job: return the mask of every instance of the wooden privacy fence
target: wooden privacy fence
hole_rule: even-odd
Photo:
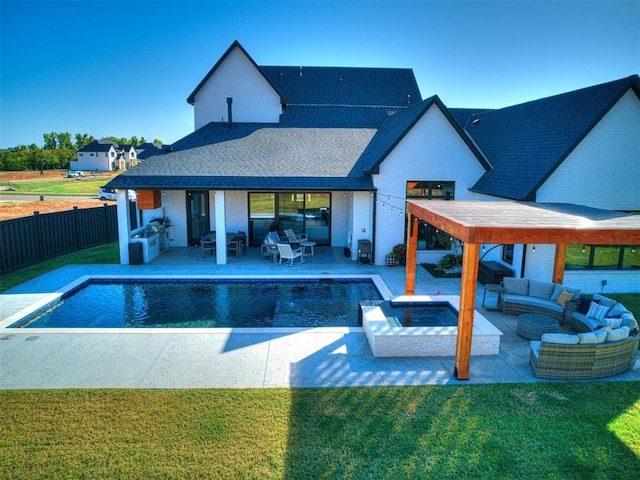
[[[75,207],[71,210],[61,212],[42,214],[35,212],[33,216],[8,220],[0,222],[0,274],[4,274],[35,263],[63,254],[114,241],[118,239],[117,216],[117,206],[106,204],[102,207],[82,209]]]

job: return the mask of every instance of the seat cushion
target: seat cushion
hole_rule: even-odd
[[[619,328],[608,331],[606,341],[616,341],[626,339],[629,335],[630,330],[628,326],[624,326]]]
[[[610,308],[614,306],[617,302],[614,300],[599,294],[593,294],[593,299],[597,301],[602,305],[604,305]]]
[[[503,285],[507,293],[518,295],[528,295],[529,283],[529,279],[515,278],[507,277],[503,277]]]
[[[544,333],[541,338],[541,342],[546,343],[560,344],[564,344],[571,345],[579,343],[579,339],[578,335],[571,334],[555,333]]]
[[[526,295],[502,294],[503,301],[507,303],[523,305],[537,307],[551,311],[561,313],[565,310],[563,307],[552,301]]]
[[[550,300],[552,294],[554,290],[554,283],[535,281],[537,280],[529,280],[529,290],[528,295],[531,296],[548,300]]]
[[[591,332],[580,333],[578,334],[579,340],[579,344],[597,344],[604,343],[607,337],[608,331],[603,329],[599,329]]]
[[[539,358],[541,345],[541,341],[536,341],[534,340],[530,342],[530,345],[531,353],[535,356],[536,360]]]

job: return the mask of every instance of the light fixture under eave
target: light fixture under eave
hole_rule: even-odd
[[[534,244],[532,247],[532,252],[535,253],[536,249],[536,245]]]
[[[582,253],[585,253],[586,252],[586,248],[583,244],[582,249]]]

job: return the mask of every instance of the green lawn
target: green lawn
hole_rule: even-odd
[[[0,293],[39,276],[45,273],[56,269],[68,264],[116,264],[120,263],[118,241],[107,244],[64,255],[0,276]]]
[[[636,382],[563,383],[365,388],[214,390],[72,390],[0,392],[0,465],[4,478],[124,478],[311,479],[347,478],[360,479],[497,479],[537,479],[541,478],[636,479],[640,471],[640,384]]]
[[[19,194],[57,195],[73,195],[84,196],[89,195],[93,196],[97,195],[99,189],[110,181],[112,177],[106,177],[96,178],[87,177],[80,179],[68,179],[64,178],[51,180],[33,181],[11,181],[12,185],[19,185],[19,191],[12,193]]]

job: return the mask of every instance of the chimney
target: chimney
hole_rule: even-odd
[[[227,97],[226,102],[227,100],[228,112],[228,128],[232,128],[233,126],[232,113],[232,108],[233,98],[231,97]]]

